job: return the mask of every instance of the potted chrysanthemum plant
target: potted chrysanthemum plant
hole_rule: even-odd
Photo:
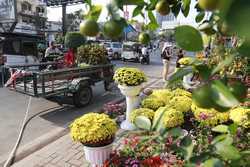
[[[70,133],[73,140],[82,143],[84,147],[85,156],[86,160],[90,162],[93,166],[102,166],[104,162],[108,159],[112,150],[113,143],[115,138],[115,134],[118,129],[116,124],[115,121],[108,117],[108,115],[104,114],[92,113],[88,113],[77,119],[70,125]]]
[[[115,82],[118,84],[119,89],[120,89],[122,94],[126,96],[126,102],[127,106],[126,111],[126,120],[122,122],[121,127],[122,129],[127,130],[133,130],[136,128],[135,127],[131,122],[129,118],[131,111],[132,111],[139,106],[140,102],[138,96],[139,95],[142,88],[142,83],[145,82],[146,82],[146,76],[143,71],[140,70],[136,68],[130,68],[124,67],[117,70],[116,71],[114,77]]]

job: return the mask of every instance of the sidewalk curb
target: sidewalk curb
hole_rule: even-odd
[[[49,144],[55,141],[59,138],[67,134],[68,134],[68,128],[64,127],[57,127],[56,129],[43,135],[39,137],[33,141],[29,143],[28,143],[20,148],[17,152],[15,157],[14,162],[20,161],[21,160],[33,153],[39,150]],[[4,165],[4,164],[8,157],[8,155],[6,155],[0,157],[0,166]]]
[[[64,136],[68,134],[69,130],[68,127],[69,123],[62,127],[58,127],[54,130],[47,133],[39,137],[32,142],[28,143],[20,148],[17,152],[13,163],[15,163],[27,157],[33,153],[39,150],[53,142]],[[120,103],[124,101],[125,101],[125,97],[121,96],[123,97],[119,97],[111,101],[113,103]],[[3,166],[6,160],[8,155],[4,155],[6,156],[0,156],[0,166]],[[146,88],[161,80],[156,78],[152,81],[144,86],[144,88]]]

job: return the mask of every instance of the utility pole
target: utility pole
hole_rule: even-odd
[[[63,28],[62,26],[63,34],[63,36],[65,36],[67,32],[67,23],[66,12],[66,8],[67,4],[65,3],[63,3],[62,6],[62,24]]]

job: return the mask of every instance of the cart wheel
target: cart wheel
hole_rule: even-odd
[[[82,107],[88,105],[91,101],[93,96],[91,87],[90,86],[87,86],[83,87],[79,88],[79,89],[73,96],[73,101],[75,106],[78,107]]]

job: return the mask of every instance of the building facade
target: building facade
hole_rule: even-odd
[[[15,28],[14,32],[26,33],[33,34],[44,34],[45,29],[46,31],[47,12],[46,3],[43,1],[45,0],[17,0],[16,4],[17,6],[16,5],[17,12],[16,10],[17,18],[17,24]]]
[[[156,18],[159,25],[160,30],[171,30],[178,26],[180,24],[177,20],[173,13],[171,13],[165,16],[160,15],[157,11],[156,14]]]

